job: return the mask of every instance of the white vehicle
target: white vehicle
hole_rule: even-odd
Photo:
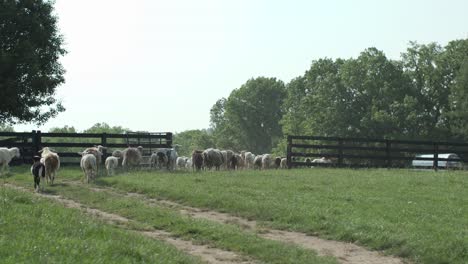
[[[460,157],[456,154],[452,153],[446,153],[442,154],[438,154],[438,159],[454,159],[459,161],[452,161],[438,160],[438,167],[441,168],[447,168],[445,169],[453,168],[457,168],[461,169],[463,165],[462,164]],[[434,163],[433,158],[434,160],[434,155],[432,154],[420,154],[415,157],[416,158],[429,158],[433,160],[416,160],[416,159],[412,161],[412,165],[413,167],[422,168],[432,168]]]

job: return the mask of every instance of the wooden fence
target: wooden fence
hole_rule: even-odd
[[[168,132],[160,133],[134,133],[118,134],[96,133],[43,133],[40,131],[33,131],[31,132],[0,132],[0,147],[19,147],[21,154],[21,158],[12,160],[12,164],[16,165],[21,164],[31,164],[33,156],[38,154],[38,151],[45,147],[49,147],[58,153],[61,158],[61,164],[78,164],[81,157],[78,153],[86,148],[98,145],[102,145],[108,149],[103,152],[104,156],[103,160],[112,153],[113,150],[141,146],[144,148],[144,154],[148,155],[154,150],[158,148],[168,148],[172,147],[172,133]]]
[[[320,136],[288,136],[287,155],[287,163],[289,168],[300,166],[309,166],[313,165],[326,166],[349,167],[412,167],[412,160],[417,160],[430,161],[431,167],[436,170],[439,168],[442,161],[463,163],[467,164],[468,158],[468,143],[456,142],[443,142],[400,140],[371,139],[359,138],[322,137]],[[317,158],[324,157],[333,159],[332,164],[319,164],[306,162],[306,158]],[[458,155],[459,159],[439,157],[443,153],[454,153]],[[425,154],[434,155],[431,157],[416,157],[421,154]]]

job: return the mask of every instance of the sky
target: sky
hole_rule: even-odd
[[[55,9],[60,33],[64,36],[67,54],[59,60],[66,70],[65,78],[66,82],[57,88],[56,98],[61,100],[66,110],[39,127],[33,124],[15,125],[15,131],[46,130],[55,127],[72,126],[81,131],[101,122],[114,126],[122,126],[135,131],[166,132],[181,132],[187,130],[209,128],[210,108],[220,99],[226,97],[249,79],[261,76],[278,78],[286,83],[305,72],[314,60],[322,58],[355,58],[366,48],[375,47],[383,51],[389,59],[399,59],[411,40],[423,44],[435,42],[445,46],[451,40],[468,38],[468,1],[464,0],[351,0],[304,1],[296,0],[169,0],[82,0],[78,1],[56,0]]]

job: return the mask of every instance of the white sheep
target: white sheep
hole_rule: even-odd
[[[222,167],[229,170],[231,166],[231,163],[233,155],[234,157],[234,152],[231,150],[221,150],[221,152],[223,156],[224,162]]]
[[[192,169],[193,164],[192,159],[193,158],[187,158],[185,168],[188,170]]]
[[[97,162],[96,158],[93,154],[89,154],[83,153],[80,164],[81,168],[83,171],[85,175],[87,183],[94,179],[97,172]]]
[[[273,165],[274,161],[273,156],[270,154],[264,154],[262,157],[262,169],[268,169]]]
[[[96,158],[97,168],[97,173],[100,174],[101,170],[102,159],[104,151],[105,150],[108,148],[98,145],[84,150],[83,153],[89,154],[93,154]]]
[[[185,169],[188,158],[184,156],[180,156],[182,157],[177,157],[176,162],[177,168],[181,169]]]
[[[142,155],[143,147],[140,146],[136,148],[128,148],[123,151],[123,159],[122,164],[123,168],[135,167],[139,165],[142,159]]]
[[[322,158],[315,159],[310,162],[314,163],[328,164],[332,163],[332,160],[326,157],[320,157]]]
[[[114,174],[115,170],[118,166],[119,161],[117,157],[111,156],[110,156],[106,158],[105,162],[105,166],[107,173],[108,176],[112,176]]]
[[[280,164],[280,168],[285,169],[288,167],[287,164],[287,158],[282,158]]]
[[[48,147],[44,147],[39,151],[41,154],[41,163],[43,163],[45,167],[46,180],[47,182],[53,184],[57,172],[60,167],[60,158],[58,154],[54,152],[51,151]]]
[[[157,166],[160,170],[163,168],[167,168],[168,163],[168,159],[166,153],[166,151],[160,149],[155,152],[154,151],[150,157],[150,167],[152,168],[156,168]]]
[[[167,159],[167,169],[170,170],[175,170],[177,163],[178,154],[176,148],[177,146],[173,147],[175,148],[163,148],[157,149],[156,153],[163,153],[166,155]]]
[[[255,155],[251,152],[245,152],[243,156],[244,156],[244,158],[245,168],[250,169],[254,168],[254,163]]]
[[[20,152],[18,148],[14,147],[9,149],[7,148],[0,148],[0,175],[2,175],[5,171],[8,172],[9,170],[9,166],[8,166],[10,162],[14,157],[19,158],[20,156]]]
[[[263,155],[259,155],[255,156],[255,157],[253,161],[253,168],[256,169],[261,169],[262,167],[262,161]]]

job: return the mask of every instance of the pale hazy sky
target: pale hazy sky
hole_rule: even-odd
[[[303,74],[310,66],[312,60],[326,57],[333,58],[357,57],[361,51],[369,47],[375,47],[383,51],[390,59],[398,59],[407,47],[410,40],[425,44],[433,41],[445,45],[448,41],[468,37],[468,0],[384,0],[345,0],[309,1],[217,0],[139,0],[135,1],[113,0],[57,0],[55,5],[60,31],[64,36],[68,53],[61,61],[66,70],[66,83],[57,88],[57,98],[61,99],[67,110],[39,128],[33,125],[15,125],[16,131],[28,131],[34,129],[47,131],[52,127],[73,126],[80,131],[100,122],[127,127],[134,130],[183,132],[183,130],[209,128],[209,110],[218,99],[229,96],[232,90],[238,88],[249,79],[260,76],[276,77],[287,83],[293,78]]]

